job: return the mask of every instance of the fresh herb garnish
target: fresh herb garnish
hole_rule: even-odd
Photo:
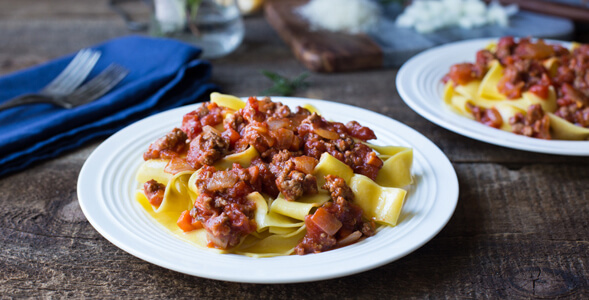
[[[268,78],[273,82],[273,86],[266,90],[261,93],[264,95],[271,95],[290,96],[294,94],[297,89],[302,89],[308,87],[309,83],[305,81],[309,75],[306,71],[293,79],[292,80],[274,72],[263,70],[262,74]]]

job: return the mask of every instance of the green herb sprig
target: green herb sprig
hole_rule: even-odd
[[[287,78],[274,72],[263,70],[261,73],[273,82],[273,86],[266,90],[261,93],[264,95],[271,95],[290,96],[294,94],[298,89],[303,89],[308,87],[309,83],[305,81],[308,77],[309,73],[305,72],[292,79]]]

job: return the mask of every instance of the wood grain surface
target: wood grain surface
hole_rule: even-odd
[[[422,118],[403,103],[395,89],[396,68],[339,74],[310,74],[310,88],[298,92],[296,96],[324,99],[363,107],[396,119],[418,130],[439,146],[452,161],[460,182],[460,195],[456,211],[448,224],[432,241],[405,257],[379,268],[343,278],[307,283],[270,285],[223,282],[180,274],[143,261],[114,246],[93,229],[82,213],[76,197],[77,176],[85,160],[101,141],[97,141],[77,150],[0,179],[0,298],[74,298],[124,298],[153,299],[181,298],[214,299],[551,299],[589,299],[589,158],[538,154],[502,148],[466,138],[443,129]],[[111,38],[129,34],[121,20],[107,9],[105,0],[53,0],[50,5],[33,0],[7,0],[0,3],[0,74],[6,74],[77,50]],[[227,92],[240,96],[255,95],[272,85],[259,70],[275,71],[287,76],[295,76],[307,70],[260,15],[246,18],[246,36],[243,44],[231,56],[213,61],[213,80]]]

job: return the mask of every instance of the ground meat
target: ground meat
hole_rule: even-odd
[[[332,201],[326,203],[320,207],[342,224],[335,234],[331,235],[323,230],[320,225],[315,220],[314,215],[305,217],[305,224],[307,227],[307,232],[304,238],[295,248],[295,253],[301,255],[312,253],[317,253],[333,249],[337,246],[337,242],[355,232],[359,232],[364,236],[373,236],[375,227],[373,222],[365,222],[362,218],[362,209],[358,206],[352,203],[354,196],[351,190],[342,178],[332,175],[325,176],[326,183],[322,188],[329,191],[332,199]]]
[[[266,151],[276,144],[276,140],[270,135],[267,124],[261,122],[253,121],[246,125],[243,130],[241,134],[243,142],[248,144],[254,147],[258,152],[262,153]]]
[[[549,139],[551,138],[549,130],[550,123],[548,115],[545,115],[540,105],[536,104],[529,107],[526,115],[524,117],[522,113],[517,113],[514,117],[510,118],[509,122],[512,127],[512,131],[517,134],[538,138],[545,139]]]
[[[229,143],[222,137],[221,133],[209,126],[205,126],[202,133],[190,142],[190,147],[186,158],[187,162],[197,169],[204,165],[211,165],[223,157],[223,155],[227,153],[229,147]]]
[[[224,124],[224,129],[232,129],[235,131],[240,132],[245,125],[244,123],[244,119],[240,113],[238,112],[234,112],[236,113],[228,114],[226,117],[223,122]]]
[[[475,64],[480,68],[484,75],[488,69],[492,61],[496,59],[495,55],[488,50],[484,49],[485,50],[479,50],[476,54],[476,59]]]
[[[317,193],[317,181],[314,175],[297,170],[295,158],[291,152],[283,150],[272,156],[272,161],[269,165],[269,169],[275,175],[275,185],[288,201],[293,201],[305,194],[313,194]]]
[[[517,45],[513,37],[509,36],[507,36],[499,39],[496,49],[495,54],[498,59],[502,60],[505,58],[510,57],[513,53],[514,50]]]
[[[451,66],[449,73],[441,79],[445,83],[451,80],[456,85],[465,85],[474,80],[483,78],[480,75],[481,72],[477,66],[477,65],[470,63],[459,63]]]
[[[553,47],[548,45],[541,39],[534,42],[527,38],[521,38],[514,50],[514,55],[526,59],[543,60],[555,55],[555,51]]]
[[[321,188],[327,190],[330,194],[332,199],[336,201],[341,198],[347,201],[353,201],[354,197],[353,192],[345,182],[343,178],[332,175],[326,175],[325,178],[325,183]]]
[[[559,91],[560,97],[557,101],[558,109],[554,114],[578,126],[585,127],[589,127],[589,97],[569,83],[564,83]]]
[[[355,173],[361,174],[375,180],[378,173],[383,164],[382,160],[377,155],[371,148],[363,144],[355,143],[352,138],[346,137],[335,140],[326,140],[314,134],[308,134],[304,147],[304,151],[305,155],[319,159],[324,152],[328,153],[339,160],[345,163],[352,168]]]
[[[279,190],[275,183],[277,177],[272,173],[270,169],[269,164],[265,163],[259,156],[252,161],[252,166],[257,166],[259,171],[259,179],[261,187],[261,192],[268,194],[270,197],[275,198],[279,195]]]
[[[351,138],[343,138],[341,139],[340,139],[333,141],[333,144],[337,150],[338,151],[342,153],[349,150],[353,149],[353,148],[355,144],[354,140]]]
[[[589,107],[579,106],[576,102],[568,100],[562,100],[558,102],[562,103],[554,114],[578,126],[589,128]]]
[[[350,189],[342,178],[332,175],[328,175],[324,177],[326,181],[322,188],[329,191],[333,202],[328,202],[323,206],[342,223],[342,227],[337,235],[338,240],[345,237],[355,231],[361,231],[365,237],[374,235],[375,226],[373,222],[365,222],[362,218],[363,212],[361,208],[353,203],[354,197],[352,190]]]
[[[482,79],[489,68],[491,61],[495,60],[496,58],[490,51],[486,50],[479,50],[476,55],[476,60],[474,64],[470,63],[462,63],[456,64],[451,67],[450,72],[443,77],[442,82],[446,83],[451,79],[455,85],[464,85],[474,80],[478,80]]]
[[[165,185],[157,182],[156,180],[152,179],[145,183],[143,187],[145,196],[147,197],[151,205],[158,207],[160,206],[164,198],[165,190]]]
[[[309,110],[306,109],[301,107],[297,107],[294,113],[291,114],[290,118],[295,126],[299,126],[302,122],[305,119],[312,114]]]
[[[256,224],[254,220],[255,204],[247,199],[247,195],[259,188],[259,171],[257,166],[252,166],[246,169],[241,168],[238,164],[234,164],[232,169],[225,171],[218,171],[210,166],[204,166],[197,175],[196,184],[199,189],[199,195],[196,199],[190,214],[194,219],[201,222],[208,235],[210,246],[225,249],[237,246],[243,237],[256,230]]]
[[[573,71],[575,75],[575,79],[573,81],[574,87],[581,92],[586,96],[589,97],[589,45],[585,44],[576,48],[573,52],[569,61],[568,68]]]
[[[522,79],[521,73],[514,67],[509,67],[504,70],[503,75],[500,80],[497,86],[499,92],[505,95],[507,98],[512,99],[519,98],[525,85],[525,83]]]
[[[530,89],[530,87],[538,85],[548,87],[550,83],[548,71],[543,66],[540,61],[530,59],[526,59],[515,56],[510,60],[508,60],[504,70],[502,78],[499,81],[497,87],[500,93],[504,94],[508,99],[516,99],[521,97],[522,93]],[[539,96],[546,98],[547,90]]]
[[[249,97],[244,108],[238,111],[242,116],[244,120],[248,123],[253,122],[263,122],[266,118],[265,114],[259,110],[259,101],[254,97]]]
[[[279,102],[272,102],[269,97],[264,97],[263,99],[258,101],[258,105],[259,111],[263,112],[267,117],[286,118],[291,116],[291,111],[289,107]]]
[[[277,174],[281,172],[281,169],[283,169],[285,164],[292,158],[296,156],[291,152],[286,150],[285,150],[283,150],[278,152],[273,156],[272,157],[271,163],[273,170],[272,168],[273,173]]]
[[[365,141],[373,139],[376,139],[376,135],[374,133],[370,128],[363,126],[361,126],[358,122],[354,121],[351,121],[346,124],[346,128],[347,128],[349,133],[351,136],[362,140]]]
[[[311,221],[311,217],[309,214],[305,219],[305,223],[307,231],[303,239],[295,248],[294,252],[299,255],[303,255],[311,253],[318,253],[330,250],[335,248],[337,241],[335,237],[331,236],[324,232],[315,223]]]
[[[209,194],[202,194],[195,200],[195,206],[190,212],[192,217],[201,223],[206,231],[209,239],[209,246],[223,249],[227,249],[238,245],[242,238],[248,234],[256,230],[256,225],[253,219],[253,214],[255,210],[255,204],[247,201],[245,197],[237,203],[229,202],[225,205],[218,206],[219,202],[211,201],[211,199],[218,199],[227,200],[222,196],[213,196]],[[207,211],[207,206],[212,208]]]
[[[321,155],[326,152],[330,153],[333,156],[341,160],[343,159],[343,154],[338,157],[335,155],[335,152],[338,152],[334,144],[325,142],[323,139],[316,134],[312,133],[308,133],[310,134],[305,135],[305,141],[303,149],[304,154],[308,156],[312,157],[316,159],[320,159]]]
[[[491,108],[487,109],[474,105],[470,103],[467,103],[467,106],[476,121],[491,127],[500,128],[503,124],[503,120],[499,112],[495,108]]]
[[[352,168],[355,173],[361,174],[375,180],[377,176],[379,171],[383,167],[383,162],[371,148],[363,144],[354,144],[353,148],[344,152],[344,162]]]
[[[317,194],[317,180],[315,176],[311,174],[305,174],[298,171],[294,170],[290,172],[283,172],[276,180],[276,185],[278,189],[285,197],[288,201],[293,201],[299,198],[305,194]]]
[[[197,110],[194,111],[189,113],[188,113],[183,116],[183,119],[181,129],[185,132],[186,132],[189,139],[193,139],[199,134],[202,132],[202,124],[201,126],[199,115]]]
[[[185,149],[186,145],[187,136],[181,129],[175,128],[173,130],[157,140],[149,146],[147,151],[143,155],[144,160],[155,159],[160,158],[169,159],[176,156],[180,155]]]
[[[323,138],[332,140],[337,139],[341,137],[349,135],[348,129],[344,124],[337,122],[330,122],[326,120],[322,117],[315,113],[313,113],[303,120],[300,125],[298,131],[303,135],[311,132],[317,134]]]

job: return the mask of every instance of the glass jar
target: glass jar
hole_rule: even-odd
[[[154,11],[150,28],[150,34],[156,36],[174,38],[196,45],[202,49],[204,58],[217,58],[228,54],[233,51],[241,44],[244,34],[244,26],[240,12],[235,0],[154,0]]]

